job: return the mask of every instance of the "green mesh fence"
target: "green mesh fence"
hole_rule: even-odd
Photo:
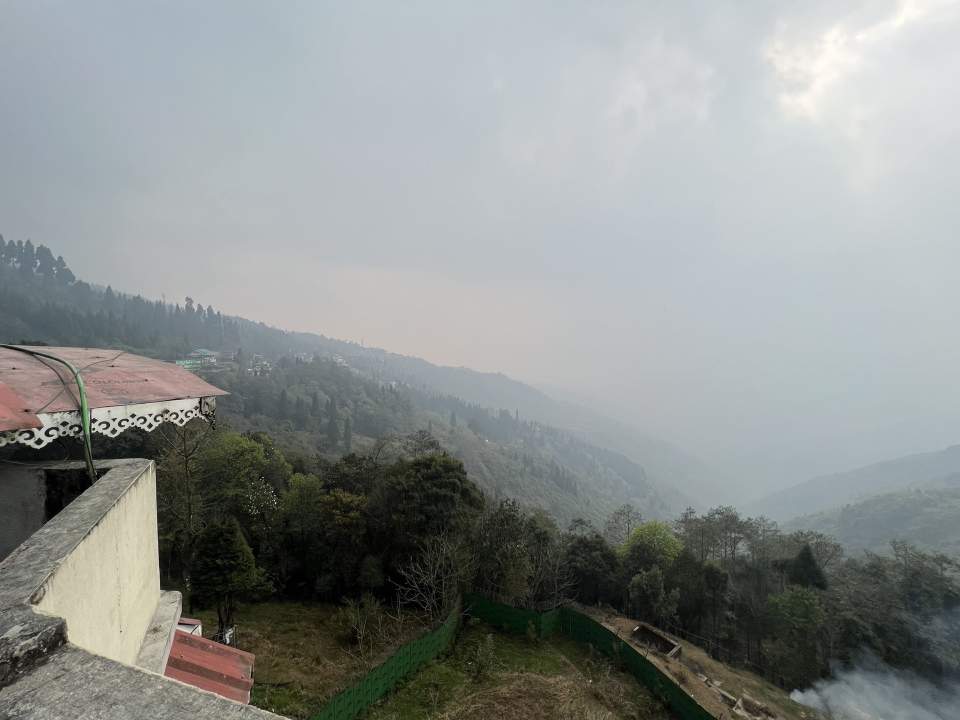
[[[465,600],[465,612],[504,631],[516,633],[530,633],[532,628],[537,637],[545,638],[558,630],[578,642],[589,644],[602,653],[617,660],[633,675],[666,703],[681,720],[712,720],[713,716],[703,708],[688,694],[631,645],[619,638],[616,634],[588,616],[567,607],[540,613],[529,610],[511,607],[476,595],[470,595]]]
[[[633,675],[666,703],[681,720],[713,720],[713,716],[637,650],[594,619],[568,607],[556,609],[542,613],[508,606],[477,595],[470,595],[465,598],[465,608],[468,614],[506,632],[517,634],[532,634],[544,639],[558,630],[578,642],[592,645],[597,650],[621,663]],[[312,720],[351,720],[390,691],[401,681],[452,646],[460,625],[461,609],[458,605],[441,626],[402,647],[385,662],[370,672],[356,684],[332,698]]]
[[[517,634],[528,634],[532,633],[539,638],[546,638],[556,626],[556,619],[550,619],[545,630],[544,615],[559,614],[556,610],[543,614],[530,610],[512,607],[504,604],[492,601],[480,595],[470,594],[465,597],[465,611],[470,615],[478,618],[490,625],[506,632]]]
[[[597,621],[575,610],[565,607],[560,610],[560,625],[562,632],[578,642],[590,644],[599,651],[621,662],[626,669],[666,703],[681,720],[713,720],[713,715],[701,706],[685,691],[640,652]]]
[[[457,605],[442,625],[403,646],[383,663],[372,670],[354,685],[333,697],[312,720],[351,720],[389,692],[401,681],[450,648],[458,632],[461,616],[461,607]]]

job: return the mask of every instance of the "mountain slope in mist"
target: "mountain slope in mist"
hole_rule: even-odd
[[[821,476],[771,494],[745,505],[745,509],[752,515],[762,515],[781,521],[830,510],[874,496],[926,485],[960,472],[960,446],[952,446],[943,450],[910,455],[844,472]]]
[[[716,475],[703,463],[682,449],[578,403],[559,400],[536,388],[500,373],[479,372],[465,367],[440,366],[419,358],[402,355],[323,337],[318,340],[327,351],[343,357],[350,365],[361,369],[382,380],[400,382],[411,386],[453,396],[491,408],[518,411],[521,416],[571,432],[593,445],[616,452],[643,466],[648,477],[654,482],[672,489],[700,509],[723,499],[717,486],[711,481]]]
[[[666,517],[688,504],[666,476],[658,485],[641,463],[578,438],[575,433],[542,420],[553,401],[539,391],[501,375],[435,366],[425,361],[307,333],[294,333],[219,312],[187,298],[183,306],[122,294],[68,277],[43,275],[35,262],[24,262],[24,247],[0,254],[0,341],[121,348],[166,360],[182,358],[197,346],[243,357],[246,368],[255,354],[274,362],[273,369],[262,376],[236,371],[241,362],[221,364],[211,381],[233,393],[221,403],[223,415],[243,430],[265,430],[282,439],[285,448],[304,455],[349,453],[349,444],[339,443],[348,423],[358,445],[367,440],[432,429],[450,451],[462,458],[475,479],[495,497],[513,497],[529,505],[542,505],[564,523],[581,516],[598,523],[618,505],[631,501],[645,516]],[[323,436],[332,416],[337,419],[333,443],[325,443]]]
[[[815,530],[834,536],[850,552],[865,550],[876,552],[890,551],[889,544],[892,539],[905,540],[925,550],[942,552],[949,555],[960,556],[960,474],[955,474],[903,491],[880,494],[839,508],[797,518],[784,524],[784,530]]]

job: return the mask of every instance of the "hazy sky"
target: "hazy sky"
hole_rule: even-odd
[[[573,390],[741,476],[777,485],[813,474],[960,441],[960,145],[960,5],[953,2],[579,2],[432,3],[54,2],[0,0],[0,233],[51,245],[83,278],[174,300],[189,294],[203,304],[289,328],[309,330]]]

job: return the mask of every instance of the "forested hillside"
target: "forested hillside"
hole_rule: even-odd
[[[494,498],[513,497],[528,506],[542,506],[564,523],[580,516],[597,521],[623,502],[634,503],[646,516],[663,517],[687,503],[670,485],[668,476],[655,483],[640,464],[616,452],[602,449],[545,423],[528,410],[547,407],[553,402],[540,392],[502,376],[433,366],[423,361],[306,333],[292,333],[224,313],[191,298],[174,305],[93,286],[76,278],[65,261],[41,244],[2,241],[0,253],[0,341],[120,348],[170,361],[184,357],[197,347],[213,350],[234,358],[202,372],[214,372],[209,380],[233,393],[221,403],[221,420],[242,431],[269,430],[286,452],[305,457],[317,454],[332,461],[356,448],[368,450],[387,438],[428,430],[445,448],[463,460],[471,476]],[[255,370],[259,355],[270,369]],[[463,395],[450,394],[450,388],[459,388]]]
[[[873,496],[923,486],[960,472],[960,446],[953,446],[940,451],[915,454],[855,469],[850,471],[821,476],[769,495],[745,506],[751,512],[764,515],[779,520],[785,520],[833,509],[845,504],[858,502]]]
[[[888,552],[890,539],[904,540],[926,550],[939,552],[955,557],[960,556],[960,475],[954,475],[905,491],[881,494],[831,510],[797,518],[784,524],[787,528],[819,531],[834,536],[851,554],[862,550]]]
[[[427,385],[388,379],[390,375],[330,349],[343,344],[307,334],[288,333],[219,312],[189,299],[174,306],[91,286],[75,278],[65,262],[45,248],[4,243],[0,248],[0,337],[6,341],[119,347],[173,361],[200,347],[223,352],[222,359],[197,370],[231,393],[219,403],[216,426],[196,419],[186,426],[95,439],[97,456],[146,456],[158,461],[159,560],[166,584],[185,589],[188,607],[216,609],[219,630],[234,623],[242,600],[341,602],[344,643],[362,656],[371,641],[363,629],[384,617],[384,605],[414,609],[434,619],[443,617],[466,590],[521,607],[553,607],[567,600],[614,607],[618,612],[667,628],[704,647],[716,659],[748,668],[786,688],[804,688],[842,667],[855,667],[864,650],[890,665],[939,681],[958,677],[960,569],[953,558],[893,542],[890,554],[847,557],[833,537],[812,531],[785,532],[766,517],[741,515],[733,506],[673,513],[679,499],[655,485],[641,466],[613,451],[599,449],[567,432],[526,416],[519,408],[490,408]],[[72,448],[64,441],[42,449],[49,456]],[[12,447],[4,458],[18,462],[17,452],[34,452]],[[942,480],[927,492],[943,491],[952,481]]]
[[[696,458],[672,445],[576,403],[558,400],[535,388],[499,373],[482,373],[468,368],[438,366],[421,359],[327,338],[320,338],[319,342],[325,350],[343,357],[349,364],[379,379],[425,389],[433,393],[458,397],[469,403],[517,411],[525,418],[566,430],[594,445],[613,450],[643,467],[651,480],[674,487],[700,506],[724,499],[716,474]]]

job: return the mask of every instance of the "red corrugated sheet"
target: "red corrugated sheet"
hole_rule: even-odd
[[[16,429],[39,428],[42,424],[36,416],[27,407],[25,401],[6,384],[0,382],[0,430]]]
[[[166,676],[239,702],[249,703],[251,690],[253,683],[254,655],[177,629],[165,670]]]
[[[40,347],[35,349],[65,359],[81,370],[91,409],[192,398],[219,396],[227,393],[207,383],[192,373],[176,365],[114,350],[61,347]],[[0,431],[40,427],[35,413],[76,410],[76,388],[70,372],[62,365],[5,348],[0,348]],[[70,390],[65,390],[61,378],[66,382]]]

